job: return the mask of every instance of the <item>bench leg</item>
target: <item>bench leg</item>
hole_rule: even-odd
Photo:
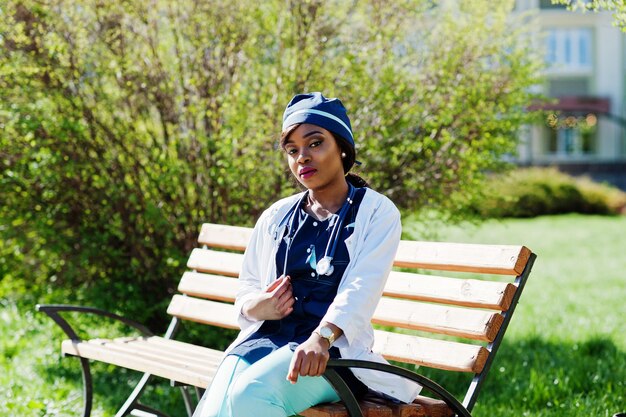
[[[83,417],[89,417],[91,413],[93,400],[93,386],[89,363],[88,359],[84,358],[79,358],[81,363],[82,370],[83,384],[83,388],[84,392],[83,397]]]
[[[182,393],[183,399],[187,413],[189,417],[192,417],[195,408],[192,404],[191,395],[190,397],[189,391],[189,387],[187,386],[181,386],[180,388]]]
[[[196,398],[197,402],[199,402],[205,391],[204,389],[200,389],[199,387],[193,387],[195,388]]]
[[[139,398],[142,394],[151,377],[151,374],[145,373],[140,380],[136,386],[133,391],[129,396],[124,404],[118,411],[114,417],[124,417],[130,413],[133,409],[137,408]]]

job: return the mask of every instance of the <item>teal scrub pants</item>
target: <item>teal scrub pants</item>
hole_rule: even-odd
[[[219,368],[210,386],[203,396],[192,417],[286,417],[296,414],[320,403],[338,401],[339,397],[324,377],[299,377],[297,384],[291,384],[286,377],[293,353],[288,346],[284,346],[251,365],[242,358],[232,355],[226,356]]]

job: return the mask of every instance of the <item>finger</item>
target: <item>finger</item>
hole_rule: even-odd
[[[321,359],[318,366],[318,372],[317,376],[320,376],[324,374],[327,367],[327,364],[329,359],[329,355],[323,355],[321,358]]]
[[[269,293],[273,291],[281,284],[284,277],[285,276],[282,276],[279,278],[270,285],[265,291]]]
[[[277,311],[283,311],[294,306],[295,302],[295,300],[291,299],[284,299],[286,300],[278,301],[276,302],[275,307]]]
[[[311,364],[311,359],[310,355],[303,355],[302,361],[300,364],[300,375],[305,376],[306,376],[310,375],[312,362]]]
[[[282,305],[285,307],[292,307],[295,303],[295,298],[293,297],[289,297],[291,298],[286,299]]]
[[[279,296],[278,297],[277,301],[278,305],[282,305],[287,303],[288,301],[293,300],[293,295],[291,291],[292,290],[287,290]]]
[[[283,309],[286,307],[292,306],[293,305],[295,301],[293,296],[292,296],[290,292],[284,294],[277,298],[275,296],[273,297],[274,303],[276,309]]]
[[[288,315],[292,310],[293,312],[293,303],[286,303],[284,304],[276,307],[278,308],[275,310],[281,314]]]
[[[311,369],[310,370],[309,375],[314,376],[319,376],[323,374],[326,367],[326,361],[323,354],[319,354],[315,355],[315,366],[311,365]]]
[[[292,357],[287,375],[287,380],[294,384],[297,382],[300,368],[301,358],[297,350]]]
[[[277,307],[276,311],[280,316],[280,318],[283,318],[287,316],[293,312],[294,308],[291,306],[282,306],[279,308]]]
[[[281,296],[283,293],[291,288],[291,284],[289,279],[287,277],[282,279],[282,280],[275,289],[271,292],[272,296]]]
[[[267,293],[272,293],[276,291],[280,286],[285,284],[287,282],[290,287],[291,285],[290,276],[285,276],[283,275],[273,282],[266,290]]]

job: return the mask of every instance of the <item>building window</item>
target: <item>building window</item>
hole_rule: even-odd
[[[557,28],[547,29],[547,48],[546,61],[552,69],[579,71],[583,70],[588,71],[592,69],[592,33],[591,29],[585,28],[571,29]]]
[[[569,77],[554,79],[548,81],[548,90],[550,97],[579,96],[588,96],[590,92],[590,81],[589,77]]]
[[[552,129],[548,129],[548,154],[558,156],[579,156],[592,155],[596,153],[595,146],[595,136],[594,132],[585,132],[578,129],[570,128],[556,130]]]

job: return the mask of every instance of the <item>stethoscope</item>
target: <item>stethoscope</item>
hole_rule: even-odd
[[[348,183],[349,187],[348,197],[341,208],[338,214],[338,218],[333,225],[325,251],[324,257],[316,263],[315,269],[318,275],[324,275],[328,276],[332,274],[334,270],[332,263],[339,239],[339,235],[343,223],[349,209],[353,203],[355,192],[355,187]],[[288,226],[288,233],[286,239],[287,245],[283,269],[285,274],[287,266],[289,253],[291,245],[299,229],[295,229],[295,222],[298,210],[308,196],[308,190],[291,208],[279,223],[278,229],[285,225],[285,219]]]

